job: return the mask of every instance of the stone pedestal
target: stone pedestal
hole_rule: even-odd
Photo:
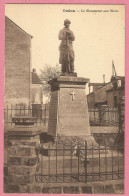
[[[33,186],[34,178],[35,173],[37,172],[39,168],[38,164],[38,159],[36,151],[36,147],[40,144],[40,140],[39,135],[41,131],[37,127],[33,126],[15,126],[15,127],[8,131],[8,147],[7,151],[8,163],[8,179],[7,192],[12,193],[27,193],[31,192],[31,187]]]
[[[51,86],[51,98],[49,114],[48,133],[49,135],[54,136],[62,135],[67,136],[85,136],[91,138],[90,131],[87,102],[85,90],[85,85],[90,80],[85,78],[79,77],[61,76],[57,78],[50,81],[49,83]]]

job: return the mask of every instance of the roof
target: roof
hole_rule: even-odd
[[[32,38],[34,37],[32,36],[25,31],[14,22],[9,18],[6,16],[4,17],[7,19],[17,27],[21,30],[26,34]]]
[[[89,86],[103,86],[108,83],[89,83]]]
[[[42,83],[38,75],[36,74],[38,73],[32,72],[32,84],[42,84]]]
[[[126,77],[124,76],[112,76],[111,79],[113,78],[116,79],[124,79]]]
[[[112,88],[112,83],[110,82],[108,83],[93,93],[95,93],[95,102],[97,103],[101,102],[105,102],[107,100],[107,96],[106,91]]]

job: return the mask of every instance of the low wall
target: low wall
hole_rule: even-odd
[[[86,183],[67,183],[57,184],[59,183],[53,184],[36,184],[32,187],[30,188],[29,193],[38,193],[55,194],[124,194],[124,184],[123,180],[116,180],[112,181],[100,182],[89,183],[85,184]]]
[[[119,127],[115,126],[90,126],[90,130],[91,134],[96,133],[118,133],[119,129]]]

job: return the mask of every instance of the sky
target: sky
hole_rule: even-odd
[[[70,28],[73,32],[75,36],[75,41],[73,42],[73,46],[75,54],[75,72],[77,72],[78,77],[82,77],[89,78],[91,82],[103,82],[103,74],[105,74],[105,78],[106,82],[109,82],[112,74],[112,61],[113,59],[117,74],[118,75],[125,76],[125,66],[125,5],[92,5],[84,4],[80,5],[76,4],[6,4],[5,11],[5,15],[9,17],[13,21],[20,27],[29,34],[33,36],[31,43],[31,58],[32,68],[36,69],[37,73],[40,73],[40,69],[43,69],[44,64],[48,64],[54,66],[59,63],[59,46],[60,42],[58,39],[58,34],[60,30],[64,27],[63,24],[65,19],[69,19],[71,22]],[[75,12],[67,12],[70,10],[75,10]]]

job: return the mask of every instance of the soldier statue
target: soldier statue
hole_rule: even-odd
[[[75,39],[73,32],[69,29],[70,24],[71,24],[70,20],[66,19],[64,22],[64,28],[60,30],[59,35],[59,40],[61,40],[60,47],[59,45],[60,55],[59,62],[62,66],[62,72],[63,74],[67,73],[69,74],[74,73],[74,54],[73,47],[72,43]]]

